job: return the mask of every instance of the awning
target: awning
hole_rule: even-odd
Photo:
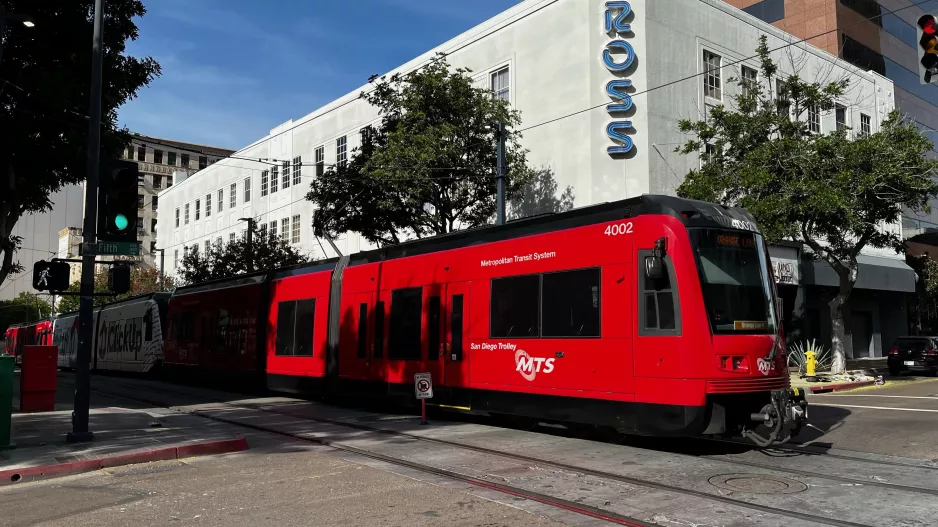
[[[915,272],[902,260],[896,259],[861,255],[856,258],[859,265],[855,289],[877,290],[903,292],[914,292],[916,280]],[[825,260],[803,262],[803,283],[824,286],[839,287],[839,278],[836,272]]]

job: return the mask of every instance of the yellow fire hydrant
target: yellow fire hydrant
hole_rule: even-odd
[[[810,350],[805,352],[805,356],[806,374],[807,377],[814,377],[816,373],[816,353]]]

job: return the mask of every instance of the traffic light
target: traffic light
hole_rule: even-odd
[[[920,84],[930,84],[933,76],[938,73],[938,24],[934,15],[927,14],[920,17],[918,21],[918,33],[920,48],[919,52],[920,76]]]
[[[122,294],[130,290],[130,267],[122,264],[115,264],[110,267],[108,274],[108,289],[115,293]]]
[[[98,241],[121,242],[137,242],[138,192],[138,181],[139,171],[136,163],[130,161],[116,160],[102,161],[102,169],[100,174],[98,192],[98,224],[97,237]]]
[[[67,290],[69,286],[70,270],[69,263],[56,261],[50,262],[41,260],[34,263],[33,272],[33,288],[40,291],[53,291],[58,292]]]

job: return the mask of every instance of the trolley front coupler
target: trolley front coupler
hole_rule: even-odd
[[[771,402],[765,405],[759,413],[752,413],[750,416],[753,421],[766,426],[770,431],[767,438],[751,429],[744,428],[742,434],[761,447],[767,447],[774,443],[783,443],[797,435],[807,418],[807,401],[802,391],[796,388],[774,391],[771,395]]]

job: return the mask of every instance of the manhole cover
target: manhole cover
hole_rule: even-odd
[[[719,488],[733,491],[760,494],[792,494],[807,490],[807,486],[799,481],[791,479],[758,474],[730,474],[711,477],[708,482]]]

